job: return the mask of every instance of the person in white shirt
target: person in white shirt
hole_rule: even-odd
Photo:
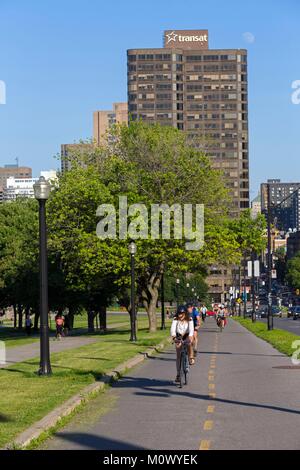
[[[177,372],[175,383],[180,383],[179,371],[180,367],[180,358],[182,347],[182,342],[179,340],[189,340],[190,344],[192,344],[194,332],[194,325],[193,320],[188,312],[186,306],[182,306],[178,308],[177,314],[172,323],[171,328],[171,336],[174,342],[175,340],[177,358],[176,362]],[[189,349],[189,355],[190,353],[190,347]]]

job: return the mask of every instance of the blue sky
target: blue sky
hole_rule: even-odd
[[[300,181],[300,106],[291,104],[292,82],[300,79],[300,38],[299,34],[300,0],[249,0],[179,1],[153,0],[147,3],[134,0],[108,2],[97,0],[0,0],[0,80],[6,83],[7,90],[6,105],[0,105],[0,166],[13,162],[18,156],[20,164],[32,166],[35,176],[42,169],[59,168],[59,162],[53,158],[60,150],[60,143],[69,143],[92,136],[92,112],[97,109],[110,108],[113,101],[126,101],[126,48],[161,47],[163,29],[209,29],[210,48],[247,48],[249,53],[250,147],[251,197],[254,197],[260,183],[269,177],[290,181]],[[250,42],[245,39],[245,32],[251,33],[255,40]]]

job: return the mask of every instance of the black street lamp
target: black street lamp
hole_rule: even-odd
[[[161,280],[161,330],[165,330],[166,329],[165,320],[165,304],[164,287],[164,273],[162,273]]]
[[[244,272],[243,270],[244,278],[244,293],[243,291],[244,299],[244,303],[243,316],[244,320],[246,318],[247,308],[247,295],[246,278],[246,268],[247,262],[246,253],[244,253]]]
[[[272,267],[273,269],[272,262],[272,251],[271,228],[271,188],[269,183],[267,186],[267,194],[268,206],[267,221],[268,229],[267,227],[268,235],[268,254],[267,261],[268,267],[267,271],[268,275],[268,313],[267,317],[268,329],[269,331],[273,330],[274,324],[273,320],[272,301]]]
[[[40,245],[39,249],[40,277],[40,367],[38,374],[42,376],[47,376],[52,374],[50,361],[49,338],[48,311],[48,278],[47,255],[47,238],[46,215],[46,202],[50,196],[51,186],[44,177],[40,177],[39,181],[33,185],[34,194],[39,203],[39,241]]]
[[[130,341],[134,342],[137,341],[136,330],[136,317],[135,284],[135,255],[137,251],[137,247],[135,242],[131,241],[128,247],[131,258],[131,334]]]
[[[179,304],[179,289],[180,279],[177,278],[176,281],[176,307],[178,310]]]

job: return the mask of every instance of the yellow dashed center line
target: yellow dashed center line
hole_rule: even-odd
[[[214,413],[215,409],[215,406],[209,405],[207,409],[207,413]]]
[[[204,426],[204,430],[207,431],[212,430],[213,428],[214,422],[210,420],[206,420],[208,421],[205,421]]]
[[[207,451],[210,450],[211,442],[207,440],[202,440],[200,444],[199,450],[203,451]]]

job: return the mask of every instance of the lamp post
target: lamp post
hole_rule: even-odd
[[[179,289],[180,279],[177,278],[176,281],[176,307],[178,310],[179,304]]]
[[[268,329],[269,331],[273,330],[273,323],[272,300],[272,256],[271,225],[271,189],[270,184],[267,184],[267,194],[268,214],[267,218],[268,232],[268,259],[267,257],[268,268],[267,273],[268,271],[268,318],[267,316],[268,324]]]
[[[135,256],[137,249],[137,247],[134,241],[131,241],[128,247],[131,258],[131,334],[130,341],[134,342],[137,341],[136,332],[136,318],[135,297]]]
[[[162,273],[161,282],[161,330],[165,330],[166,329],[165,320],[165,305],[164,288],[164,273]]]
[[[255,323],[256,321],[256,314],[255,295],[255,254],[253,251],[251,256],[252,270],[252,322]]]
[[[47,238],[46,215],[46,202],[50,195],[51,187],[44,177],[40,177],[39,181],[33,185],[34,194],[39,203],[39,254],[40,276],[40,367],[38,374],[42,376],[46,376],[51,375],[50,353],[49,346],[49,336],[48,313],[48,278],[47,255]]]
[[[246,253],[244,253],[244,303],[243,316],[244,320],[246,318],[247,308],[247,296],[246,279],[246,263],[247,265]]]

